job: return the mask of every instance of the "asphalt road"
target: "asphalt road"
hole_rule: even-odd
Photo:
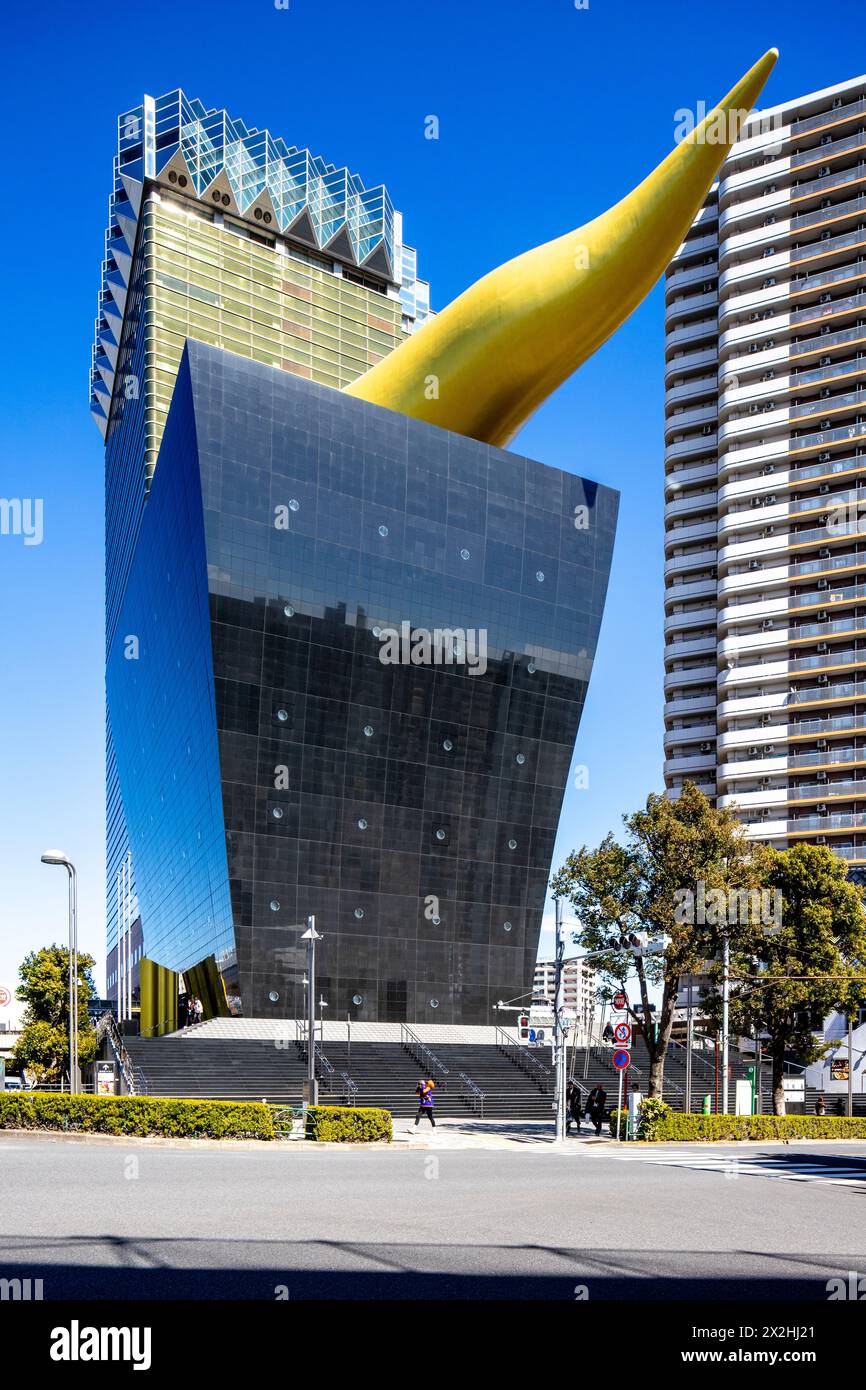
[[[309,1150],[285,1145],[232,1151],[231,1146],[90,1144],[7,1134],[0,1142],[2,1252],[0,1278],[42,1278],[45,1299],[505,1298],[572,1299],[794,1298],[827,1301],[826,1281],[854,1269],[866,1274],[866,1145],[713,1146],[707,1168],[708,1150],[659,1145],[639,1158],[606,1148],[528,1148],[522,1151]]]

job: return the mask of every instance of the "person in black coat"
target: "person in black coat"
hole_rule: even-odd
[[[595,1125],[596,1135],[600,1137],[601,1127],[605,1117],[605,1111],[607,1099],[607,1094],[601,1086],[595,1086],[590,1092],[587,1103],[586,1112],[591,1121]]]
[[[581,1095],[579,1086],[574,1081],[568,1081],[566,1092],[566,1109],[565,1122],[566,1136],[570,1131],[572,1123],[576,1124],[578,1135],[580,1131],[580,1123],[582,1118]]]

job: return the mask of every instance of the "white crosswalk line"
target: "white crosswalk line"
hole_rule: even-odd
[[[737,1153],[716,1156],[679,1152],[666,1153],[632,1150],[619,1153],[607,1152],[606,1156],[621,1162],[642,1163],[657,1166],[686,1168],[692,1171],[719,1174],[731,1177],[753,1177],[779,1181],[791,1181],[854,1187],[866,1187],[866,1167],[842,1163],[835,1167],[805,1156],[788,1159],[773,1156],[761,1157],[740,1157]]]

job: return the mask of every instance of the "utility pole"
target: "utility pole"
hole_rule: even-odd
[[[722,1003],[722,1113],[729,1113],[729,1010],[730,988],[730,941],[727,932],[723,938],[723,980]]]
[[[555,1137],[558,1142],[565,1138],[565,1060],[564,1035],[562,1015],[563,1007],[563,970],[564,942],[561,899],[554,898],[556,931],[555,974],[554,1031],[555,1068],[555,1104],[556,1108]]]
[[[693,1031],[692,994],[693,986],[693,976],[689,975],[688,980],[687,1011],[687,1037],[686,1060],[686,1113],[691,1113],[692,1103]]]
[[[847,1105],[847,1114],[849,1117],[853,1116],[853,1019],[850,1011],[847,1016],[847,1038],[848,1060]]]

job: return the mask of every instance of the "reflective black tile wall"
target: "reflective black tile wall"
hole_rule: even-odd
[[[297,1017],[303,1012],[299,934],[311,912],[323,937],[317,965],[326,1018],[490,1023],[495,1000],[514,998],[530,987],[555,834],[602,614],[615,527],[617,495],[584,479],[425,425],[258,364],[192,343],[178,389],[192,393],[211,622],[213,689],[200,695],[214,701],[236,966],[226,984],[248,1015]],[[438,639],[424,652],[389,640],[401,630]],[[142,906],[146,953],[159,960],[159,921],[149,926]],[[152,498],[178,462],[162,449]]]

